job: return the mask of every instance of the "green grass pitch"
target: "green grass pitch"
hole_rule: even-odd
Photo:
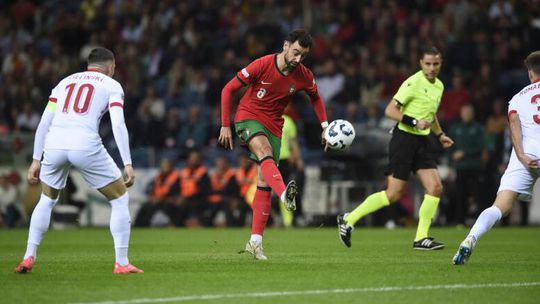
[[[246,254],[239,254],[249,236],[249,229],[166,229],[132,230],[130,262],[146,271],[142,275],[112,276],[114,260],[112,239],[107,229],[91,229],[51,231],[46,235],[38,254],[38,260],[32,273],[25,275],[14,274],[13,269],[21,259],[25,249],[27,230],[0,230],[0,303],[9,303],[187,303],[508,303],[540,303],[540,227],[528,228],[495,228],[482,239],[467,265],[453,267],[451,260],[459,243],[469,230],[452,228],[432,228],[432,234],[448,246],[443,250],[431,252],[412,251],[413,229],[392,230],[357,228],[353,234],[353,248],[347,249],[338,241],[336,228],[306,229],[268,229],[265,236],[265,251],[269,261],[256,261]]]

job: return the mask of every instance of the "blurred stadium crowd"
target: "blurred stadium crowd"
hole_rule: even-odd
[[[463,194],[462,187],[469,179],[483,177],[490,196],[495,191],[498,175],[504,167],[509,147],[506,130],[506,101],[529,81],[521,63],[529,52],[540,48],[540,1],[480,0],[389,0],[310,0],[296,1],[274,0],[187,0],[183,1],[101,0],[61,1],[57,0],[13,0],[0,2],[0,136],[15,139],[8,143],[13,154],[22,145],[13,134],[34,133],[50,91],[57,82],[68,74],[84,69],[86,56],[93,47],[100,45],[115,51],[117,63],[116,79],[124,86],[126,104],[125,111],[136,166],[157,166],[163,156],[183,163],[192,149],[202,151],[208,161],[215,159],[220,119],[220,93],[224,84],[253,59],[266,54],[280,51],[285,33],[299,27],[310,29],[316,45],[304,63],[314,71],[320,93],[326,103],[329,119],[344,118],[356,124],[360,135],[364,128],[389,129],[383,117],[383,110],[403,80],[418,70],[417,48],[423,44],[435,44],[442,50],[444,61],[440,77],[446,88],[438,116],[445,130],[458,137],[456,148],[445,156],[449,166],[462,171],[462,179],[449,185],[450,196],[491,202],[471,188]],[[297,124],[307,163],[312,155],[319,153],[318,132],[311,132],[318,123],[307,102],[300,95],[287,111]],[[461,113],[463,105],[471,105],[475,114],[472,119],[482,138],[465,138],[467,133],[461,131],[471,123],[462,123]],[[455,158],[456,149],[470,148],[472,142],[478,143],[471,159]],[[154,162],[137,153],[139,148],[157,151]],[[102,127],[106,145],[113,139],[105,118]],[[384,144],[379,154],[385,156]]]

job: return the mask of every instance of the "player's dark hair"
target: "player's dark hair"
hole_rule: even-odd
[[[527,69],[532,71],[536,76],[540,76],[540,51],[536,51],[529,54],[524,61],[524,63]]]
[[[291,44],[297,41],[298,41],[299,45],[304,48],[310,48],[311,50],[313,43],[313,39],[312,37],[306,30],[302,29],[295,29],[288,33],[286,38],[285,40],[289,42]]]
[[[433,56],[439,55],[443,56],[442,55],[440,51],[436,46],[432,45],[424,45],[420,47],[419,58],[419,59],[423,59],[425,55],[435,55]]]
[[[95,48],[89,53],[87,61],[88,65],[93,64],[104,63],[110,61],[114,61],[114,54],[109,50],[105,48],[101,47],[96,47],[98,48]]]

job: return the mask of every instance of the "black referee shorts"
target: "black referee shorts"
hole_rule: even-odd
[[[401,130],[396,126],[393,131],[393,133],[389,147],[389,166],[386,174],[402,180],[407,181],[409,176],[410,172],[415,172],[420,169],[424,169],[437,168],[436,159],[436,149],[435,144],[430,138],[430,136],[424,136],[411,134]]]

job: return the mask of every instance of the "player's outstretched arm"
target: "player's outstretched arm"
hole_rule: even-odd
[[[533,159],[526,154],[523,149],[522,140],[522,135],[521,124],[518,112],[511,112],[509,115],[509,124],[511,136],[513,147],[517,157],[523,165],[529,168],[540,168],[540,159]]]
[[[235,77],[228,82],[222,90],[221,99],[221,122],[222,126],[220,130],[218,141],[222,146],[228,149],[233,149],[233,141],[232,134],[230,126],[231,122],[230,116],[231,112],[231,104],[232,106],[234,92],[235,92],[242,87],[242,83]]]
[[[315,113],[321,124],[322,129],[321,136],[321,142],[324,147],[324,152],[328,151],[329,146],[325,139],[324,134],[325,130],[328,126],[328,119],[323,100],[318,92],[318,90],[314,80],[312,80],[312,86],[305,91],[308,95]]]

